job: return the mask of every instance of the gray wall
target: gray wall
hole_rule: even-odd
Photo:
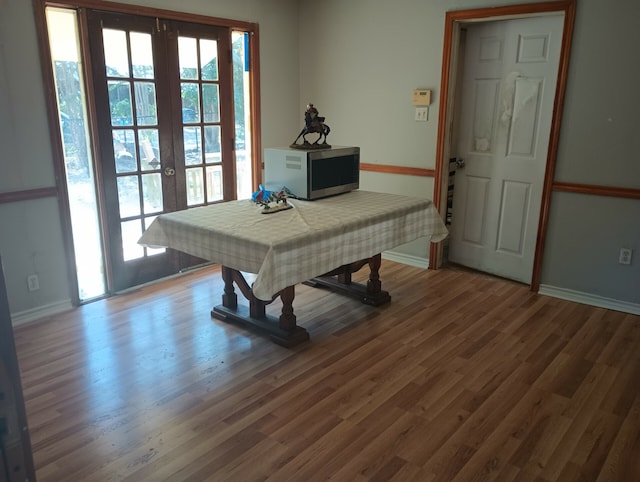
[[[640,2],[633,0],[579,0],[578,5],[556,173],[556,181],[640,189],[640,88],[640,64],[631,47],[640,44]],[[574,194],[557,192],[553,194],[547,245],[541,282],[550,285],[640,305],[640,200]],[[620,247],[633,248],[632,266],[624,266],[617,263]]]
[[[444,19],[446,10],[529,2],[521,1],[433,0],[326,0],[320,3],[307,0],[183,0],[178,6],[183,11],[260,23],[262,141],[264,147],[290,144],[300,127],[305,103],[314,102],[333,130],[329,139],[335,144],[360,145],[364,162],[434,168]],[[626,54],[640,43],[640,3],[635,0],[579,0],[556,174],[557,181],[599,184],[640,189],[639,126],[637,111],[640,104],[640,64]],[[542,278],[543,284],[640,305],[640,201],[599,196],[553,193]],[[55,186],[32,6],[27,0],[0,0],[0,192]],[[65,307],[70,297],[57,201],[49,198],[0,205],[0,243],[12,314],[40,313]],[[432,197],[433,179],[364,172],[362,188]],[[415,123],[410,97],[413,88],[432,88],[434,93],[427,123]],[[621,246],[635,249],[632,266],[620,266],[616,260]],[[126,2],[172,10],[178,8],[174,1],[149,0]],[[26,277],[36,271],[40,276],[41,291],[28,293]],[[426,243],[409,246],[405,251],[412,256],[426,256]]]
[[[427,168],[434,168],[445,14],[447,10],[525,3],[530,1],[420,0],[373,1],[369,0],[325,0],[320,9],[315,1],[301,0],[300,27],[301,105],[313,101],[332,127],[331,138],[337,144],[360,145],[364,162]],[[631,52],[640,42],[640,3],[636,0],[578,0],[577,12],[556,173],[557,181],[640,189],[640,125],[638,114],[640,106],[640,66]],[[553,193],[541,282],[545,285],[634,304],[640,311],[640,201],[600,196]],[[433,179],[366,172],[362,177],[361,188],[430,196],[433,190]],[[416,123],[410,96],[414,88],[432,88],[434,93],[427,123]],[[634,255],[631,267],[617,264],[620,247],[633,248]]]
[[[0,192],[15,191],[55,186],[55,181],[44,101],[44,94],[33,12],[30,2],[15,0],[2,0],[0,7]],[[58,204],[56,198],[41,199],[0,205],[0,251],[4,267],[11,312],[34,310],[44,307],[55,307],[68,303],[69,294]],[[42,288],[39,292],[28,292],[26,278],[31,273],[39,273]]]

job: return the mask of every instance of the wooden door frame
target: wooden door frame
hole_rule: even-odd
[[[447,192],[443,187],[448,185],[448,160],[451,152],[450,141],[453,128],[453,114],[456,102],[455,93],[460,34],[463,23],[481,22],[533,17],[557,13],[564,14],[564,21],[558,72],[545,171],[532,277],[530,286],[531,290],[537,292],[540,284],[540,275],[549,214],[552,188],[560,134],[561,119],[566,87],[573,29],[575,18],[576,0],[563,0],[558,1],[446,12],[445,23],[443,55],[437,138],[433,201],[442,217],[446,217],[447,204],[446,200]],[[442,265],[443,251],[442,243],[430,245],[429,268],[436,269]]]

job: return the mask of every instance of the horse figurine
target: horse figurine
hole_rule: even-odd
[[[308,104],[305,113],[305,125],[290,147],[304,147],[302,148],[319,147],[324,148],[331,147],[327,142],[327,137],[330,132],[330,127],[324,123],[325,117],[321,117],[318,115],[318,111],[313,104]],[[318,133],[319,135],[315,142],[309,143],[305,136],[311,133]],[[297,144],[297,143],[301,136],[303,140],[303,145]],[[322,138],[323,142],[319,143]]]

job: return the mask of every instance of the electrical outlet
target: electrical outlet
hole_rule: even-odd
[[[631,264],[632,252],[632,250],[627,248],[621,248],[620,250],[619,259],[619,263],[627,265]]]
[[[39,290],[40,286],[39,285],[39,279],[37,274],[32,274],[27,277],[27,282],[29,291],[31,292]]]

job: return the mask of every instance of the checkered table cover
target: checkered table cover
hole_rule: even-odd
[[[168,247],[242,271],[257,274],[253,286],[253,293],[258,299],[269,300],[282,289],[321,275],[338,267],[373,255],[422,237],[429,237],[432,243],[445,239],[448,232],[439,214],[430,200],[366,191],[354,191],[340,195],[313,201],[288,199],[293,209],[263,215],[261,207],[248,200],[233,201],[164,214],[157,217],[139,240],[139,244],[151,247]]]

